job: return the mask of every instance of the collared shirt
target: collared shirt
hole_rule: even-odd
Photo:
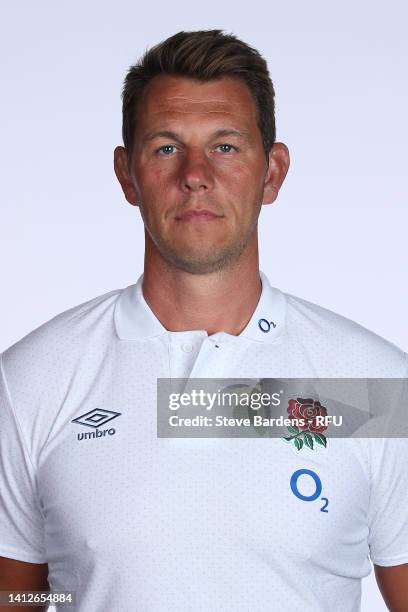
[[[76,611],[85,612],[249,611],[356,612],[360,607],[361,579],[370,573],[370,559],[381,566],[408,563],[408,491],[406,469],[408,454],[407,439],[330,439],[326,447],[300,450],[281,439],[232,438],[170,439],[157,437],[157,378],[161,378],[392,377],[407,377],[407,355],[392,344],[342,316],[274,288],[261,271],[262,294],[248,326],[237,336],[220,331],[209,336],[205,330],[167,331],[147,305],[142,292],[143,277],[126,289],[110,292],[58,315],[5,351],[1,359],[0,416],[0,555],[33,563],[48,563],[50,588],[76,592]]]

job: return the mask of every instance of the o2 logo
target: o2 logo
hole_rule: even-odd
[[[264,318],[260,318],[258,322],[258,326],[262,332],[267,333],[271,330],[271,327],[276,328],[276,324],[272,321],[268,321],[268,320]]]
[[[314,471],[307,469],[299,469],[292,474],[290,481],[290,486],[293,493],[297,498],[303,501],[310,502],[314,501],[319,498],[322,492],[322,483],[318,475]],[[306,475],[312,478],[314,482],[315,486],[315,490],[313,494],[309,495],[305,495],[300,492],[298,488],[298,480],[301,475]],[[324,503],[320,510],[322,512],[328,513],[327,507],[329,502],[325,496],[320,498]]]

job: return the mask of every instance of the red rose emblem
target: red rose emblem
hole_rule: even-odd
[[[321,433],[327,429],[328,425],[318,425],[316,422],[316,416],[327,416],[327,410],[318,400],[298,398],[289,400],[288,408],[287,410],[288,414],[291,419],[304,419],[305,425],[297,424],[297,427],[301,430],[305,430],[307,429],[312,432],[317,432]],[[296,425],[295,420],[292,425]]]

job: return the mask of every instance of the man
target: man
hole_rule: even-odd
[[[170,439],[156,437],[156,378],[406,377],[408,357],[398,348],[348,319],[272,287],[258,265],[257,223],[261,205],[274,202],[290,165],[287,146],[275,141],[274,93],[265,62],[257,51],[231,35],[216,31],[180,32],[152,49],[126,75],[123,96],[123,146],[115,148],[114,167],[127,201],[141,210],[146,235],[144,272],[135,285],[105,294],[55,317],[2,353],[1,426],[0,588],[4,590],[43,590],[47,588],[76,592],[75,610],[94,612],[210,610],[355,612],[360,609],[361,579],[370,573],[370,556],[375,565],[378,582],[390,611],[408,611],[407,444],[405,439],[336,439],[306,455],[281,439]],[[325,504],[307,503],[292,478],[307,468],[324,488]]]

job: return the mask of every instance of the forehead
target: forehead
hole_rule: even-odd
[[[193,78],[171,75],[158,75],[151,80],[144,90],[138,109],[138,121],[143,124],[158,121],[169,118],[181,119],[196,116],[208,118],[230,118],[256,125],[257,114],[255,102],[251,92],[245,82],[237,77],[226,76],[216,80],[202,81]]]

